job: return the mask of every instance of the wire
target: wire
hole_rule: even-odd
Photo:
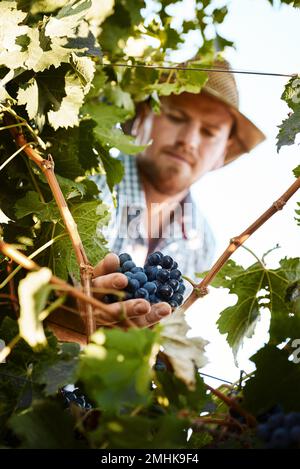
[[[189,68],[182,66],[169,66],[157,65],[135,64],[130,64],[120,63],[103,63],[102,66],[112,66],[134,68],[140,68],[170,70],[203,71],[212,72],[210,71],[223,73],[244,74],[248,74],[264,76],[289,77],[291,78],[299,76],[297,73],[289,74],[270,72],[248,71],[244,70],[226,69],[218,68],[210,67],[212,68],[198,67]]]
[[[219,378],[211,375],[200,372],[199,374],[204,376],[212,378],[217,380],[231,385],[235,383],[230,382],[230,381]]]

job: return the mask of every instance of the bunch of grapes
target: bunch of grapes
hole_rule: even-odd
[[[68,386],[64,387],[66,388],[61,388],[60,391],[62,395],[65,405],[68,406],[72,403],[85,410],[90,410],[93,406],[88,402],[86,398],[79,389],[80,388],[75,388],[72,390],[68,389]]]
[[[182,304],[185,287],[180,270],[178,270],[178,264],[169,256],[158,251],[149,255],[143,268],[136,266],[129,254],[123,253],[119,255],[120,263],[120,272],[124,273],[128,278],[128,284],[125,290],[126,294],[125,300],[131,299],[142,298],[148,301],[152,304],[158,303],[163,301],[169,303],[173,310]],[[118,300],[115,295],[107,295],[103,300],[107,303],[111,303]]]
[[[286,415],[278,405],[269,414],[264,422],[258,425],[257,432],[258,437],[263,441],[268,449],[279,449],[300,448],[300,412],[291,412]]]

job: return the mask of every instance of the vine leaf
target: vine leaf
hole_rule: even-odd
[[[229,288],[230,293],[237,295],[237,301],[235,305],[227,308],[222,312],[218,322],[219,329],[222,334],[227,334],[227,340],[232,349],[235,359],[245,337],[252,337],[262,311],[267,308],[271,311],[270,340],[279,343],[287,337],[293,337],[300,326],[300,317],[292,312],[293,307],[292,303],[286,300],[286,293],[289,285],[300,278],[300,258],[290,259],[285,258],[280,261],[280,268],[273,270],[265,268],[260,263],[256,263],[246,269],[236,264],[233,260],[229,260],[212,281],[211,286]]]
[[[79,23],[85,16],[92,3],[91,0],[82,0],[76,3],[72,2],[69,2],[59,10],[58,14],[54,17],[50,17],[47,23],[45,30],[46,35],[52,38],[68,36],[68,37],[72,37],[75,33],[75,29]]]
[[[62,343],[59,358],[55,363],[51,364],[46,368],[44,369],[39,378],[39,382],[45,384],[45,395],[53,395],[58,392],[59,388],[60,388],[75,381],[76,371],[78,364],[78,356],[80,352],[80,345],[76,343]]]
[[[79,78],[74,74],[68,71],[65,76],[65,90],[66,96],[63,97],[58,109],[56,110],[50,110],[47,114],[49,123],[56,131],[60,126],[65,128],[77,126],[79,125],[79,110],[83,103],[85,93],[83,89]]]
[[[106,246],[107,242],[101,232],[102,228],[108,223],[109,219],[108,207],[104,204],[94,201],[90,201],[74,205],[71,209],[72,215],[76,224],[87,256],[93,266],[102,259],[108,251]],[[52,256],[52,269],[55,274],[63,279],[67,279],[68,273],[79,280],[79,269],[78,264],[71,240],[66,236],[57,240],[53,247]],[[61,221],[56,224],[54,237],[65,233],[65,228]]]
[[[160,323],[163,327],[161,335],[162,339],[162,345],[164,348],[164,353],[168,358],[174,370],[175,375],[184,382],[188,389],[192,391],[195,389],[196,383],[196,374],[195,367],[199,368],[204,366],[208,361],[204,354],[206,345],[209,343],[200,337],[187,338],[186,334],[190,329],[179,307],[172,315],[162,320]]]
[[[287,145],[292,145],[295,143],[295,139],[297,135],[300,131],[300,105],[299,108],[295,110],[295,112],[291,114],[288,118],[284,120],[280,126],[278,126],[280,130],[277,136],[277,150],[279,151],[282,146]]]
[[[57,222],[61,217],[58,208],[54,200],[50,202],[46,203],[41,201],[38,194],[33,191],[28,191],[24,197],[16,202],[15,207],[15,213],[17,218],[22,218],[30,214],[35,214],[42,222],[48,221]]]
[[[51,270],[45,267],[38,270],[40,271],[28,273],[26,277],[20,281],[18,289],[20,308],[20,316],[18,321],[19,325],[20,335],[32,348],[40,348],[40,346],[45,346],[47,343],[42,321],[40,316],[42,311],[45,307],[49,294],[52,288],[49,284],[52,274]]]
[[[100,145],[97,148],[106,174],[106,178],[107,184],[112,193],[114,185],[119,184],[123,178],[124,174],[124,167],[122,163],[119,159],[113,158],[105,148]]]
[[[296,178],[300,177],[300,165],[298,166],[295,168],[294,168],[293,172]]]
[[[289,361],[289,353],[284,350],[280,350],[276,347],[272,345],[267,345],[250,358],[256,364],[256,370],[254,375],[251,379],[247,380],[244,390],[244,404],[247,410],[256,414],[269,410],[274,404],[280,404],[284,407],[285,411],[300,411],[299,395],[300,391],[300,365]]]
[[[117,107],[117,106],[104,103],[91,103],[93,102],[83,105],[83,111],[94,120],[97,124],[94,129],[94,133],[103,145],[108,145],[111,147],[115,147],[124,153],[135,154],[145,149],[145,146],[136,145],[134,141],[133,137],[124,134],[120,129],[116,128],[116,125],[125,121],[129,116],[128,111]]]
[[[286,145],[290,145],[294,144],[296,136],[300,131],[300,77],[296,77],[289,80],[281,97],[288,105],[293,111],[289,113],[289,117],[283,121],[279,128],[279,132],[277,136],[277,151],[279,151],[282,146]]]
[[[38,400],[33,403],[32,407],[18,414],[14,414],[9,421],[9,426],[22,441],[21,448],[36,449],[68,449],[85,447],[84,443],[75,438],[74,431],[74,422],[70,413],[65,413],[57,403],[49,400]]]
[[[150,390],[151,366],[159,347],[157,331],[146,329],[131,329],[124,331],[119,329],[103,330],[98,329],[91,338],[91,342],[84,349],[79,367],[78,376],[83,382],[87,393],[102,409],[118,411],[126,406],[146,405],[151,396]]]
[[[36,81],[33,77],[32,79],[23,85],[20,86],[17,97],[19,105],[25,105],[28,115],[30,119],[34,119],[37,114],[38,110],[38,86]]]

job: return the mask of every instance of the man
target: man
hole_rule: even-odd
[[[191,277],[197,272],[201,272],[210,268],[214,254],[214,239],[207,222],[195,207],[190,195],[190,187],[205,174],[226,164],[253,148],[265,138],[262,132],[251,122],[238,111],[238,94],[233,74],[221,72],[209,72],[209,78],[201,94],[184,93],[161,98],[161,113],[156,115],[146,103],[140,106],[131,130],[138,144],[149,146],[136,157],[121,156],[125,167],[125,176],[117,188],[118,207],[113,213],[113,218],[107,232],[110,248],[114,253],[129,252],[138,266],[143,264],[147,255],[156,250],[172,256],[177,262],[182,273]],[[165,302],[151,306],[144,300],[137,299],[126,302],[128,316],[132,317],[136,325],[144,327],[155,323],[170,312],[170,307]],[[111,253],[95,267],[94,286],[124,289],[128,280],[122,273],[115,273],[119,265],[117,256]],[[110,194],[102,178],[93,177],[102,191],[103,201],[109,203]],[[215,63],[215,68],[230,69],[226,61]],[[111,305],[113,317],[119,310],[117,305]],[[134,307],[138,304],[139,313],[134,312]]]

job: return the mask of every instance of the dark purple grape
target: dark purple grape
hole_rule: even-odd
[[[177,293],[182,294],[184,293],[186,288],[184,284],[182,283],[180,283],[179,285],[179,289],[178,287]]]
[[[126,253],[123,253],[119,255],[120,264],[121,266],[127,261],[131,261],[132,259],[130,255]]]
[[[150,295],[155,293],[157,289],[157,285],[153,282],[147,282],[143,285],[143,289],[144,288],[149,292],[149,296]]]
[[[147,275],[149,281],[152,281],[156,279],[156,277],[158,270],[157,266],[145,266],[144,270],[146,275]]]
[[[257,430],[257,434],[259,438],[265,441],[269,441],[271,434],[271,430],[267,424],[260,424],[262,425],[258,425]]]
[[[170,277],[170,274],[168,270],[166,269],[159,269],[156,275],[156,280],[161,281],[159,282],[164,283],[168,281]]]
[[[290,442],[289,440],[289,436],[288,432],[285,428],[281,427],[279,427],[274,430],[271,437],[270,444],[268,445],[270,448],[279,449],[284,449],[288,447]]]
[[[284,414],[282,413],[277,413],[273,415],[268,419],[268,425],[271,429],[274,428],[279,427],[282,423],[283,425],[284,419]]]
[[[167,284],[164,284],[160,286],[157,291],[157,296],[162,299],[166,299],[166,300],[171,298],[172,297],[174,292],[173,291],[171,287]]]
[[[177,269],[178,268],[178,264],[175,260],[173,263],[172,270]]]
[[[139,288],[138,291],[137,289],[134,295],[135,298],[142,298],[146,300],[150,299],[149,298],[149,294],[147,290],[143,288]]]
[[[300,425],[295,425],[290,431],[290,437],[292,441],[296,443],[300,443]]]
[[[127,271],[132,271],[130,270],[136,266],[134,262],[129,260],[127,261],[125,261],[122,266],[122,272],[125,273]]]
[[[176,301],[170,300],[168,301],[170,302],[168,302],[171,307],[173,308],[177,308],[178,307],[178,303]]]
[[[180,284],[178,280],[172,279],[171,278],[168,282],[168,283],[172,288],[174,292],[177,292],[179,288]]]
[[[126,289],[131,292],[134,292],[140,288],[140,284],[138,280],[134,278],[130,278],[128,281],[128,285],[127,285]]]
[[[173,260],[171,256],[165,255],[167,256],[163,256],[162,261],[161,259],[160,264],[163,268],[167,269],[171,269],[173,265]]]
[[[179,305],[181,305],[183,301],[183,296],[180,294],[179,293],[175,293],[171,298],[171,300],[176,302]]]
[[[284,421],[284,425],[288,428],[292,428],[292,427],[300,425],[300,413],[294,412],[288,413],[290,414],[285,415]]]
[[[155,294],[153,294],[149,296],[149,301],[151,304],[155,304],[160,302],[161,300],[158,298],[157,297]]]
[[[147,275],[143,272],[137,272],[136,274],[135,272],[132,278],[138,280],[141,286],[148,281],[148,279]]]
[[[127,271],[123,274],[125,275],[129,278],[132,278],[133,277],[133,273],[131,271]]]
[[[157,251],[149,255],[148,260],[147,258],[147,263],[149,266],[153,266],[158,265],[161,261],[163,257],[163,255],[162,253]]]
[[[170,274],[170,278],[173,279],[180,280],[182,274],[181,273],[178,269],[173,269],[175,270],[171,270]]]
[[[132,274],[139,272],[144,272],[144,269],[141,267],[135,267],[131,269],[131,273],[134,273]]]

